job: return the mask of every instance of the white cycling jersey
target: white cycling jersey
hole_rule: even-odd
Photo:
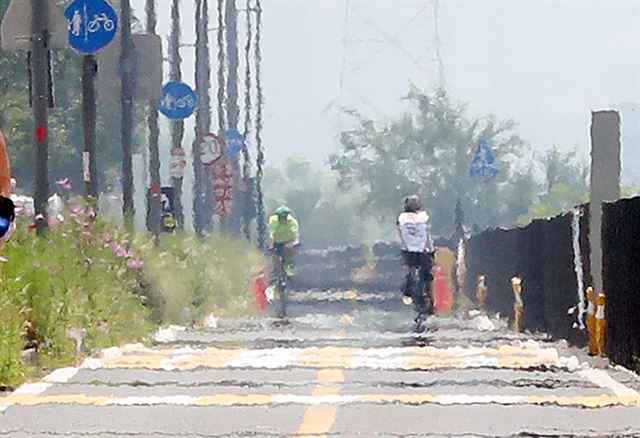
[[[399,215],[397,223],[404,250],[410,252],[433,252],[433,241],[431,235],[431,229],[430,218],[426,211],[420,211],[416,212],[404,212]]]

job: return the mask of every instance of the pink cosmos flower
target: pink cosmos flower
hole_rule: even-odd
[[[140,259],[131,259],[127,264],[128,268],[138,270],[143,268],[144,266],[144,261]]]

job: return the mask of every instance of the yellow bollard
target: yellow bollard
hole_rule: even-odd
[[[486,284],[486,276],[481,274],[478,278],[478,281],[476,289],[476,297],[478,301],[479,305],[479,310],[486,313],[486,302],[488,295],[488,290]]]
[[[514,277],[511,279],[511,283],[514,294],[514,329],[517,333],[522,331],[522,321],[524,310],[524,305],[522,297],[523,285],[522,279],[518,277]]]
[[[589,354],[594,355],[598,355],[598,350],[595,333],[596,321],[596,298],[595,293],[593,287],[589,286],[586,291],[586,295],[588,303],[587,310],[587,317],[586,324],[588,335],[588,342]]]
[[[606,324],[607,326],[605,315],[605,294],[598,294],[596,301],[595,323],[594,332],[596,350],[595,354],[601,356],[605,356]]]

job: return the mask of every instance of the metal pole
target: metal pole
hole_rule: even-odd
[[[149,226],[154,237],[154,245],[159,246],[160,226],[160,216],[161,212],[160,197],[161,186],[160,171],[159,140],[159,127],[157,105],[155,99],[148,102],[148,117],[147,117],[149,133],[149,159],[150,187],[148,200],[149,220]],[[147,30],[150,34],[156,34],[157,18],[155,7],[155,0],[146,0]]]
[[[182,81],[182,76],[181,67],[182,59],[180,55],[180,40],[181,36],[180,23],[180,0],[173,0],[171,12],[171,31],[169,48],[171,65],[170,72],[170,77],[171,81]],[[179,229],[183,229],[184,225],[184,215],[182,199],[182,193],[183,177],[172,178],[174,193],[174,213]],[[184,135],[184,121],[180,120],[171,122],[171,134],[172,142],[171,147],[177,149],[182,149],[182,142]]]
[[[256,174],[256,194],[258,230],[258,247],[264,249],[266,246],[266,219],[263,192],[262,187],[263,173],[265,162],[265,153],[262,139],[263,121],[263,113],[264,99],[261,74],[262,74],[262,57],[261,44],[262,22],[262,9],[261,0],[256,0],[256,7],[257,10],[256,23],[255,60],[256,104],[256,118],[255,139],[257,151]]]
[[[204,167],[200,158],[200,150],[204,133],[209,129],[211,124],[209,91],[210,87],[208,60],[208,7],[207,0],[196,0],[196,43],[195,74],[196,90],[199,97],[195,127],[195,138],[192,148],[194,179],[193,193],[194,227],[197,235],[202,237],[205,229],[205,195],[206,197]]]
[[[37,235],[42,236],[46,231],[48,226],[47,211],[47,203],[49,195],[48,166],[48,115],[49,93],[48,64],[48,43],[49,39],[48,24],[48,5],[46,0],[31,0],[32,14],[32,47],[31,62],[33,85],[32,92],[35,135],[35,162],[34,195],[35,219]]]
[[[83,175],[85,183],[86,195],[86,199],[88,203],[94,210],[97,208],[98,192],[97,166],[95,156],[96,130],[96,101],[95,78],[97,71],[97,64],[94,55],[84,55],[83,60],[82,85],[82,110],[84,141],[83,164]]]
[[[236,0],[226,0],[225,16],[227,51],[228,70],[227,87],[227,126],[229,131],[237,131],[239,119],[238,90],[238,68],[239,64],[238,41]],[[234,171],[233,188],[234,195],[233,210],[227,224],[226,232],[237,236],[240,232],[240,223],[242,216],[240,208],[238,185],[240,181],[240,169],[238,156],[231,159]]]
[[[208,30],[210,21],[209,6],[209,0],[202,0],[202,25],[203,33],[202,37],[203,59],[202,63],[203,67],[202,75],[203,77],[203,92],[200,96],[202,103],[203,131],[210,131],[212,122],[211,103],[212,98],[210,93],[211,87],[211,66],[210,43]],[[203,167],[202,178],[202,189],[203,229],[209,232],[212,232],[213,196],[213,188],[210,179]]]
[[[121,137],[123,161],[122,166],[123,215],[126,230],[133,231],[135,212],[133,194],[134,190],[133,181],[132,156],[133,130],[133,111],[134,75],[135,61],[132,56],[133,46],[131,35],[131,13],[130,0],[121,0],[121,50],[120,67],[122,88],[121,93]]]

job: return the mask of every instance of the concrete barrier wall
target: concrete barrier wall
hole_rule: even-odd
[[[485,275],[489,292],[487,304],[489,310],[500,314],[513,320],[514,314],[513,308],[514,296],[510,283],[512,276],[520,276],[524,283],[523,299],[525,307],[523,325],[525,330],[546,332],[557,338],[564,338],[582,346],[586,340],[586,332],[572,328],[577,316],[568,314],[569,309],[576,306],[579,301],[578,286],[574,262],[572,223],[574,215],[566,214],[549,220],[536,220],[526,227],[507,230],[501,229],[488,230],[473,237],[467,242],[467,260],[468,278],[465,289],[469,298],[475,301],[475,291],[478,275]],[[588,225],[584,214],[580,220],[580,244],[583,267],[588,279]]]
[[[638,367],[638,359],[640,359],[640,197],[611,203],[605,203],[603,207],[602,237],[603,257],[603,285],[606,296],[606,304],[605,311],[607,323],[606,353],[613,361],[624,365]]]

